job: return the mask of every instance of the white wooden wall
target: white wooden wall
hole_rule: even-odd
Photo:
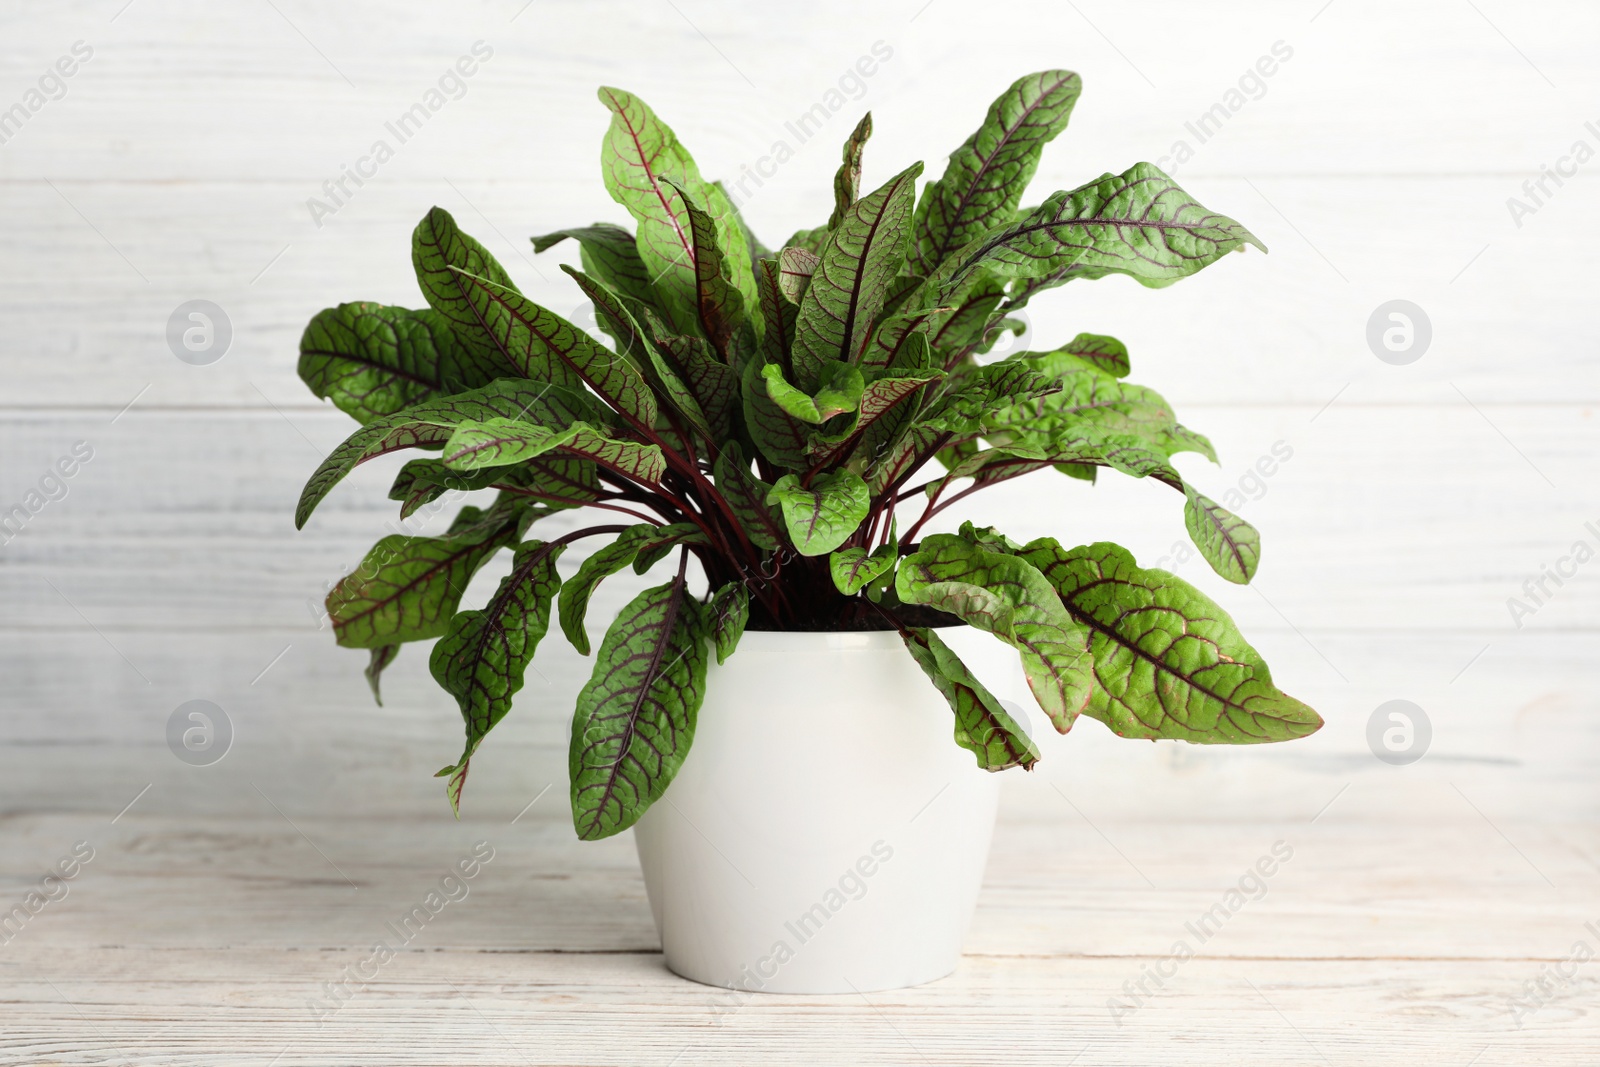
[[[1228,587],[1196,560],[1175,567],[1233,612],[1286,689],[1321,709],[1329,725],[1310,741],[1244,753],[1126,744],[1090,723],[1051,745],[1037,776],[1013,786],[1004,817],[1020,827],[1065,784],[1099,817],[1158,823],[1310,817],[1348,784],[1339,819],[1453,826],[1465,849],[1518,864],[1484,819],[1575,863],[1571,918],[1593,903],[1600,719],[1600,561],[1589,561],[1518,629],[1506,601],[1580,539],[1599,549],[1600,360],[1596,360],[1600,158],[1515,220],[1506,203],[1583,141],[1600,151],[1600,6],[1578,0],[1110,2],[733,4],[696,0],[497,0],[324,4],[300,0],[71,0],[0,8],[0,110],[18,101],[79,40],[94,54],[0,149],[5,239],[0,245],[0,511],[20,501],[79,440],[94,456],[0,553],[0,842],[14,871],[51,864],[76,825],[102,822],[148,784],[136,810],[152,816],[229,813],[276,819],[263,797],[297,818],[379,813],[442,823],[449,815],[433,771],[458,751],[460,719],[409,648],[387,677],[388,707],[371,707],[359,653],[336,649],[308,609],[397,515],[384,495],[396,463],[373,463],[335,491],[303,533],[290,520],[301,482],[352,424],[308,395],[294,374],[299,330],[318,308],[355,298],[420,305],[407,251],[411,227],[437,203],[487,244],[531,297],[562,312],[581,302],[556,266],[568,247],[534,258],[528,235],[623,215],[599,183],[600,83],[640,92],[677,131],[713,178],[757,160],[878,41],[893,51],[861,91],[744,205],[768,244],[825,217],[839,144],[863,109],[874,113],[867,186],[922,158],[933,174],[1013,77],[1056,65],[1081,71],[1086,88],[1070,127],[1047,151],[1029,200],[1163,154],[1278,41],[1293,54],[1176,175],[1205,204],[1247,223],[1272,249],[1231,258],[1167,291],[1113,279],[1046,293],[1030,310],[1037,343],[1052,346],[1082,329],[1119,335],[1133,351],[1135,380],[1159,389],[1220,448],[1221,468],[1182,456],[1184,474],[1218,497],[1280,440],[1294,452],[1241,512],[1263,531],[1265,557],[1254,588]],[[1111,475],[1095,487],[1039,475],[978,498],[978,516],[1020,537],[1120,540],[1149,566],[1185,540],[1177,495]],[[508,819],[548,782],[564,782],[563,721],[589,664],[552,639],[534,682],[475,762],[464,818]],[[478,40],[493,53],[455,98],[319,228],[306,206]],[[211,769],[184,766],[165,748],[166,717],[195,697],[225,707],[238,733],[229,757]],[[1383,766],[1367,751],[1367,716],[1392,697],[1416,701],[1434,723],[1430,756],[1408,769]],[[191,298],[219,303],[235,330],[230,351],[209,367],[180,363],[164,341],[168,315]],[[1364,339],[1369,314],[1392,298],[1416,302],[1432,320],[1432,347],[1408,366],[1381,363]],[[597,618],[638,586],[608,584]],[[482,598],[502,570],[491,566],[467,599]],[[1564,837],[1549,825],[1586,818],[1587,830]]]

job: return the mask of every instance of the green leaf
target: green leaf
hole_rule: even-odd
[[[562,366],[564,373],[574,375],[638,428],[653,428],[657,413],[656,399],[636,367],[622,355],[608,351],[582,330],[513,290],[484,278],[463,274],[464,284],[478,303],[493,311],[492,330],[529,379],[543,380],[541,368],[546,359]]]
[[[1160,434],[1159,442],[1162,449],[1169,457],[1181,452],[1193,452],[1201,454],[1215,464],[1218,460],[1215,450],[1207,437],[1181,425],[1176,425]]]
[[[989,423],[991,417],[1023,404],[1044,399],[1062,390],[1062,383],[1054,377],[1040,373],[1028,363],[1008,360],[997,363],[966,368],[957,376],[952,376],[945,392],[924,417],[928,423],[958,434],[970,433]],[[1028,426],[1030,439],[1041,432]]]
[[[707,663],[707,628],[701,605],[688,595],[682,577],[643,592],[621,611],[602,642],[593,676],[578,696],[569,757],[574,826],[581,840],[597,840],[626,830],[666,790],[692,744],[696,717],[704,694]]]
[[[450,621],[449,630],[432,649],[430,671],[437,682],[457,700],[465,723],[466,742],[458,762],[439,771],[435,777],[449,776],[447,791],[453,809],[459,817],[459,800],[471,759],[485,735],[509,712],[514,694],[522,687],[527,667],[548,628],[551,602],[561,584],[555,565],[565,546],[554,542],[529,541],[517,547],[511,570],[483,610],[461,612]]]
[[[728,203],[732,209],[732,215],[744,237],[752,264],[752,270],[755,271],[757,262],[763,258],[769,258],[774,254],[758,238],[733,202],[724,182],[718,180],[712,183],[714,187]]]
[[[885,492],[890,486],[911,475],[936,453],[949,436],[948,432],[926,424],[914,424],[901,433],[870,468],[870,488],[875,495]]]
[[[762,364],[753,360],[745,366],[741,392],[745,425],[752,441],[767,460],[778,467],[790,470],[804,470],[808,468],[808,446],[812,436],[812,427],[788,414],[769,394]]]
[[[653,524],[640,524],[627,528],[613,541],[597,550],[583,560],[574,576],[562,585],[558,605],[558,615],[561,629],[575,649],[582,655],[590,654],[590,644],[584,624],[587,608],[594,591],[602,580],[633,563],[646,542],[665,540],[669,549],[673,541],[669,538],[674,534],[697,533],[696,528],[688,524],[661,527]]]
[[[468,470],[522,463],[553,451],[560,451],[588,460],[642,482],[658,483],[666,470],[663,453],[657,445],[616,439],[587,423],[577,421],[558,431],[508,417],[459,423],[445,445],[440,461],[454,469]]]
[[[722,442],[732,431],[734,416],[740,400],[735,371],[729,366],[717,360],[708,342],[697,337],[661,336],[651,357],[657,369],[668,371],[686,390],[705,427],[705,433],[712,442]]]
[[[900,633],[903,641],[922,670],[945,697],[955,714],[955,740],[959,746],[974,753],[981,769],[996,772],[1019,766],[1030,770],[1040,757],[1038,750],[1028,733],[970,671],[931,628],[913,628]]]
[[[1058,730],[1065,733],[1090,696],[1091,680],[1087,632],[1067,614],[1051,585],[1028,561],[1005,552],[995,551],[956,535],[940,534],[923,539],[916,552],[902,560],[896,579],[896,592],[903,602],[927,605],[946,612],[1009,643],[1019,651],[1031,690]]]
[[[707,605],[706,611],[718,664],[724,663],[735,651],[747,624],[749,613],[749,592],[742,582],[728,582],[715,592]]]
[[[954,280],[981,269],[1031,282],[1029,293],[1076,278],[1097,278],[1116,273],[1127,274],[1147,287],[1163,287],[1184,278],[1249,243],[1265,251],[1264,246],[1238,222],[1205,209],[1155,166],[1140,162],[1120,176],[1108,174],[1075,190],[1056,193],[1020,220],[975,242],[952,259],[957,262]]]
[[[331,400],[337,408],[364,423],[386,416],[439,394],[454,394],[485,385],[504,372],[497,361],[482,361],[457,342],[448,319],[432,310],[418,311],[366,302],[342,304],[319,312],[306,327],[300,342],[298,373],[316,397]]]
[[[898,557],[898,545],[887,543],[870,552],[865,547],[853,547],[840,549],[832,553],[829,558],[830,570],[836,588],[845,596],[854,596],[865,587],[880,578],[892,569]]]
[[[820,260],[818,255],[804,248],[796,246],[787,246],[780,251],[777,258],[778,272],[778,288],[783,297],[796,306],[797,311]]]
[[[626,299],[655,308],[656,298],[648,272],[639,256],[634,235],[623,227],[608,223],[596,223],[590,226],[564,229],[532,238],[535,253],[540,253],[569,237],[579,242],[581,263],[584,272]]]
[[[992,366],[1022,365],[1060,384],[1060,389],[1049,394],[992,412],[983,422],[989,431],[1005,431],[1015,440],[1038,443],[1066,434],[1092,432],[1127,434],[1142,437],[1153,445],[1164,445],[1177,425],[1170,404],[1153,390],[1119,379],[1084,365],[1078,358],[1061,352],[1023,355]]]
[[[408,462],[399,473],[389,493],[389,499],[402,501],[401,518],[405,519],[430,502],[451,491],[468,492],[498,487],[516,495],[529,497],[556,508],[578,507],[598,499],[601,492],[594,465],[579,459],[561,456],[547,456],[520,467],[473,470],[455,470],[434,459],[418,459]]]
[[[880,378],[866,385],[862,391],[857,417],[846,432],[812,443],[811,454],[817,466],[829,466],[854,449],[868,462],[875,458],[878,449],[916,413],[920,406],[920,396],[930,382],[936,382],[943,377],[942,372],[928,370],[915,372],[908,376]]]
[[[672,194],[667,182],[680,186],[696,204],[704,204],[716,223],[718,243],[726,257],[730,280],[749,308],[757,305],[748,244],[734,207],[720,188],[703,180],[690,153],[642,100],[622,90],[606,87],[599,89],[599,99],[613,114],[602,152],[602,167],[606,188],[614,200],[624,206],[638,222],[637,250],[676,333],[692,333],[697,319],[697,286],[692,224],[684,201]]]
[[[692,523],[679,523],[661,527],[652,533],[644,535],[637,547],[637,554],[633,561],[633,568],[636,574],[642,575],[679,545],[706,545],[710,543],[703,532]]]
[[[786,364],[794,333],[795,321],[798,311],[797,303],[783,293],[779,262],[775,259],[762,259],[759,264],[757,279],[760,307],[765,325],[760,349],[767,363]]]
[[[927,185],[917,206],[913,232],[912,266],[918,274],[929,274],[951,254],[986,231],[1011,220],[1036,169],[1044,145],[1064,130],[1082,87],[1078,74],[1063,70],[1049,70],[1024,76],[992,103],[982,125],[951,156],[943,177]]]
[[[832,361],[822,366],[814,395],[808,395],[785,380],[781,367],[769,363],[763,369],[768,396],[791,417],[813,425],[820,425],[837,415],[856,410],[863,396],[864,380],[858,368],[840,361]]]
[[[1278,690],[1258,653],[1242,639],[1230,617],[1205,595],[1169,573],[1138,568],[1129,552],[1114,544],[1100,543],[1067,550],[1048,538],[1028,544],[1021,556],[1034,564],[1058,592],[1066,610],[1089,630],[1095,678],[1085,711],[1124,737],[1181,739],[1197,743],[1250,743],[1286,740],[1311,734],[1323,724],[1314,710]]]
[[[569,371],[537,352],[526,354],[519,360],[507,346],[492,311],[462,278],[466,275],[483,278],[494,284],[515,291],[514,283],[496,259],[478,242],[461,231],[448,211],[434,206],[419,223],[413,233],[412,258],[419,285],[430,307],[448,320],[460,345],[483,367],[494,369],[494,375],[519,375],[543,382],[552,381],[567,385],[576,384]]]
[[[1186,528],[1193,542],[1216,573],[1228,581],[1238,584],[1248,584],[1255,575],[1259,563],[1260,549],[1260,535],[1249,523],[1228,511],[1185,483],[1186,502],[1184,515]]]
[[[755,476],[737,444],[731,441],[714,460],[713,470],[716,488],[727,501],[752,544],[765,551],[774,551],[783,543],[785,535],[781,511],[766,503],[773,488]]]
[[[842,153],[842,163],[834,178],[834,189],[835,205],[828,223],[828,230],[837,229],[857,199],[862,168],[862,156],[865,144],[872,134],[871,112],[864,115],[845,142]]]
[[[441,636],[474,574],[502,547],[517,540],[528,521],[521,509],[503,507],[487,512],[467,506],[445,537],[427,537],[395,534],[382,538],[372,547],[356,570],[339,581],[325,601],[337,643],[345,648],[372,648]]]
[[[725,258],[718,243],[715,223],[707,213],[699,208],[684,189],[669,180],[663,180],[680,199],[689,219],[694,256],[694,269],[698,320],[705,337],[726,363],[735,331],[745,320],[745,306],[742,296],[731,280],[731,262]]]
[[[338,482],[359,464],[388,453],[412,447],[441,447],[461,423],[499,418],[518,419],[544,426],[558,426],[597,417],[596,404],[584,394],[546,383],[506,378],[474,391],[422,402],[394,415],[376,419],[360,429],[333,450],[308,480],[297,506],[295,527],[302,528],[316,506]]]
[[[923,167],[918,162],[854,204],[822,248],[820,261],[800,302],[792,358],[795,383],[808,392],[816,387],[823,364],[829,361],[858,362],[866,345],[887,292],[904,260],[915,182]]]
[[[1081,333],[1055,351],[1077,358],[1095,369],[1117,378],[1125,378],[1130,372],[1129,354],[1125,344],[1112,337],[1087,333]]]
[[[780,478],[768,496],[768,503],[776,503],[781,507],[790,538],[801,555],[814,556],[830,553],[851,536],[867,516],[871,496],[866,484],[856,473],[841,469],[815,479],[809,487],[802,486],[797,475],[787,474]]]
[[[369,662],[363,673],[368,682],[377,705],[381,707],[383,703],[380,688],[381,673],[390,665],[397,656],[401,648],[399,643],[375,647],[370,650]]]
[[[640,316],[654,315],[647,304],[631,300],[601,281],[563,263],[560,269],[575,281],[595,306],[597,324],[613,339],[619,353],[628,360],[641,360],[649,342],[647,333],[640,323]]]

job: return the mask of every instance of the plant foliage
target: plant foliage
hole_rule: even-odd
[[[405,464],[391,492],[405,517],[449,492],[494,491],[492,503],[466,508],[442,537],[386,536],[327,599],[338,643],[371,650],[372,689],[403,643],[436,638],[430,671],[459,704],[467,732],[461,757],[440,772],[457,807],[477,747],[506,713],[553,618],[580,654],[591,654],[585,614],[598,584],[629,565],[638,573],[676,553],[675,577],[636,595],[608,626],[576,709],[570,755],[572,813],[579,836],[593,840],[627,829],[668,786],[690,747],[711,661],[734,655],[743,630],[892,629],[953,710],[955,740],[989,770],[1032,766],[1039,754],[1028,734],[940,638],[936,626],[965,622],[1016,648],[1036,701],[1062,733],[1085,713],[1123,736],[1234,744],[1295,739],[1321,726],[1316,712],[1276,689],[1265,665],[1217,604],[1171,573],[1140,568],[1126,550],[1106,542],[1068,549],[1047,538],[1022,545],[988,527],[919,536],[932,518],[979,489],[1047,468],[1089,482],[1101,467],[1176,489],[1185,527],[1204,558],[1228,582],[1250,582],[1260,557],[1257,531],[1187,484],[1170,462],[1180,450],[1214,456],[1205,438],[1181,426],[1159,394],[1130,382],[1128,349],[1115,338],[1082,332],[1056,349],[985,358],[1014,312],[1047,288],[1122,273],[1151,288],[1169,285],[1258,240],[1236,221],[1206,209],[1148,162],[1020,206],[1044,146],[1065,128],[1081,87],[1076,73],[1049,70],[1018,79],[919,196],[919,162],[868,192],[859,188],[870,115],[848,137],[829,219],[771,253],[756,242],[721,185],[706,181],[676,134],[635,95],[605,87],[598,95],[612,115],[601,158],[605,187],[634,223],[574,226],[533,239],[535,252],[572,239],[583,269],[570,269],[609,344],[525,297],[495,258],[437,206],[417,226],[411,251],[427,309],[352,303],[321,311],[304,331],[298,369],[310,388],[362,424],[310,477],[296,513],[297,526],[357,464],[406,448],[433,453]],[[534,520],[584,507],[629,517],[539,541],[526,535]],[[511,569],[483,607],[459,607],[468,580],[503,547],[512,550]],[[556,565],[571,542],[606,537],[563,582]]]

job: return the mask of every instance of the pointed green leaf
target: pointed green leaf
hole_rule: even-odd
[[[555,450],[596,462],[601,466],[646,483],[659,482],[666,468],[662,451],[657,445],[617,439],[586,423],[576,422],[558,431],[509,418],[493,418],[485,420],[464,422],[457,426],[444,446],[440,461],[454,469],[467,470],[521,463]]]
[[[585,273],[629,300],[655,307],[656,297],[650,282],[650,276],[638,254],[634,235],[624,228],[610,223],[596,223],[587,227],[575,227],[532,238],[535,253],[540,253],[569,237],[579,242],[582,268]]]
[[[512,290],[484,278],[463,274],[464,284],[477,302],[494,311],[491,327],[518,364],[527,368],[526,377],[540,381],[540,365],[550,359],[578,378],[636,427],[653,427],[657,413],[656,399],[637,369],[625,356],[610,352],[577,327]]]
[[[896,433],[920,407],[920,397],[930,384],[944,377],[938,370],[915,371],[910,376],[880,378],[866,385],[862,391],[856,419],[846,432],[813,443],[810,453],[817,466],[830,466],[855,448],[867,462],[875,458],[877,449],[888,436]]]
[[[370,650],[369,662],[363,673],[368,682],[377,705],[381,707],[383,703],[380,688],[380,680],[382,673],[396,658],[401,648],[399,643],[375,647]]]
[[[694,256],[697,317],[705,337],[726,363],[735,330],[745,321],[745,306],[742,296],[731,280],[731,262],[725,258],[718,242],[716,225],[708,214],[697,206],[686,191],[671,180],[663,179],[680,200],[689,220]]]
[[[734,653],[747,625],[749,613],[749,593],[745,585],[740,582],[729,582],[715,592],[705,607],[718,665],[724,663]]]
[[[894,565],[898,557],[898,546],[889,542],[870,552],[865,547],[853,547],[840,549],[832,553],[829,560],[831,574],[836,587],[845,596],[854,596],[865,587],[885,575]]]
[[[917,206],[914,228],[912,264],[918,273],[929,274],[951,254],[986,231],[1011,220],[1024,192],[1036,169],[1044,145],[1064,130],[1082,87],[1078,74],[1063,70],[1050,70],[1023,76],[992,103],[982,125],[951,156],[943,177],[927,185]]]
[[[1202,593],[1165,571],[1140,569],[1125,548],[1105,542],[1067,550],[1048,538],[1026,545],[1021,557],[1033,563],[1059,593],[1064,609],[1089,630],[1095,678],[1085,711],[1124,737],[1181,739],[1197,743],[1236,744],[1286,740],[1311,734],[1323,724],[1313,709],[1278,690],[1258,653],[1242,639],[1229,615]]]
[[[647,304],[631,300],[597,278],[562,263],[561,269],[575,281],[594,305],[597,324],[613,339],[619,353],[629,361],[642,361],[648,343],[648,335],[639,317],[654,315]]]
[[[779,252],[777,259],[778,271],[778,287],[781,294],[798,309],[820,260],[816,254],[804,248],[796,246],[787,246]]]
[[[364,423],[392,414],[435,395],[458,393],[485,385],[504,372],[498,361],[484,361],[457,342],[448,319],[431,309],[418,311],[363,302],[342,304],[319,312],[308,324],[300,340],[299,375],[317,398],[330,399],[340,410]]]
[[[335,448],[312,475],[303,490],[296,511],[296,528],[301,528],[317,505],[340,480],[359,464],[388,453],[412,447],[441,447],[461,423],[498,418],[518,419],[545,426],[562,425],[603,415],[585,394],[544,383],[505,378],[475,391],[422,402],[394,415],[376,419],[360,429]]]
[[[735,370],[717,359],[708,342],[697,337],[675,336],[660,336],[653,357],[654,366],[670,371],[672,377],[685,388],[710,440],[719,443],[729,436],[740,400]]]
[[[437,777],[449,776],[447,791],[453,808],[459,816],[459,803],[470,760],[484,737],[510,710],[513,695],[522,687],[526,670],[548,628],[551,602],[561,584],[555,565],[565,546],[557,543],[530,541],[517,547],[511,570],[483,610],[461,612],[450,621],[449,630],[435,646],[430,657],[430,671],[438,684],[457,699],[465,724],[466,742],[458,762],[439,771]]]
[[[789,470],[804,470],[809,467],[808,446],[814,430],[811,426],[791,416],[769,396],[763,365],[757,361],[752,361],[745,366],[741,392],[746,431],[764,458],[776,466]]]
[[[837,229],[858,197],[864,146],[872,131],[871,112],[864,115],[845,142],[842,153],[842,163],[834,178],[835,205],[828,223],[829,230]]]
[[[661,541],[671,530],[681,534],[697,532],[692,525],[684,524],[665,528],[650,524],[639,524],[626,529],[613,541],[597,550],[583,560],[574,576],[563,584],[558,600],[558,617],[562,631],[576,650],[586,657],[590,652],[590,644],[584,624],[587,608],[594,591],[602,580],[632,563],[647,540]]]
[[[465,507],[450,533],[440,538],[393,534],[378,540],[356,570],[341,580],[328,595],[326,605],[337,643],[345,648],[373,648],[442,635],[473,575],[503,546],[516,540],[526,525],[526,516],[517,508],[500,508],[486,513],[475,507]]]
[[[1130,372],[1129,354],[1125,345],[1116,338],[1088,333],[1081,333],[1055,351],[1076,357],[1095,369],[1117,378],[1125,378]]]
[[[779,261],[775,259],[762,259],[759,264],[757,283],[761,311],[765,325],[760,347],[766,363],[787,364],[789,350],[793,340],[795,320],[798,312],[797,303],[783,293]]]
[[[785,380],[780,366],[769,364],[763,368],[768,394],[774,402],[792,417],[809,424],[820,425],[837,415],[856,410],[862,398],[864,382],[858,367],[832,360],[821,368],[814,395],[808,395]]]
[[[1260,549],[1260,535],[1249,523],[1228,511],[1186,483],[1183,488],[1186,494],[1185,525],[1193,542],[1216,573],[1227,580],[1237,584],[1248,584],[1254,576],[1259,563]]]
[[[463,280],[463,274],[479,277],[514,291],[516,286],[495,258],[478,242],[461,231],[448,211],[434,206],[419,223],[413,232],[412,257],[417,279],[429,306],[449,320],[458,342],[484,367],[495,368],[496,375],[519,375],[540,381],[552,381],[568,385],[576,384],[569,372],[538,352],[522,354],[521,360],[507,347],[493,312]]]
[[[1147,287],[1163,287],[1184,278],[1249,243],[1265,251],[1265,246],[1238,222],[1206,210],[1154,165],[1141,162],[1120,176],[1110,174],[1077,189],[1054,194],[1038,208],[1011,225],[980,239],[954,257],[958,279],[978,269],[1030,282],[1029,293],[1076,278],[1097,278],[1116,273],[1127,274]]]
[[[868,487],[858,475],[846,469],[841,469],[815,479],[809,487],[802,486],[797,475],[787,474],[780,478],[769,495],[768,502],[781,506],[790,539],[801,555],[814,556],[830,553],[854,533],[868,513],[870,498]]]
[[[682,577],[642,592],[621,611],[601,644],[594,674],[579,695],[573,726],[569,759],[574,826],[580,839],[597,840],[625,830],[666,790],[692,744],[696,717],[704,694],[707,663],[707,630],[702,606],[688,594]]]
[[[959,746],[974,753],[980,768],[994,773],[1017,766],[1029,769],[1040,759],[1038,749],[1026,731],[947,646],[932,628],[913,628],[901,633],[902,639],[922,670],[945,697],[955,714],[955,740]]]
[[[403,467],[389,493],[389,499],[402,501],[401,518],[405,518],[449,491],[468,492],[497,487],[520,497],[528,497],[554,509],[582,506],[599,498],[600,486],[592,463],[564,456],[547,456],[519,467],[472,470],[455,470],[434,459],[413,459]]]
[[[713,471],[716,488],[728,502],[752,544],[765,551],[775,551],[784,540],[785,535],[781,511],[766,503],[772,487],[755,476],[737,444],[730,442],[715,459]]]
[[[959,617],[968,624],[991,633],[1018,649],[1032,693],[1060,732],[1066,732],[1089,698],[1091,679],[1087,632],[1067,614],[1050,583],[1026,560],[953,535],[941,534],[923,539],[916,552],[902,560],[896,576],[896,591],[902,602],[928,605]]]
[[[642,100],[622,90],[606,87],[599,90],[600,100],[613,114],[601,155],[606,189],[638,221],[637,250],[676,333],[691,333],[697,320],[697,289],[692,225],[682,199],[675,197],[666,182],[677,184],[716,221],[718,243],[727,258],[729,277],[749,307],[755,306],[756,298],[748,245],[734,207],[720,188],[703,180],[690,153]]]
[[[800,302],[792,358],[795,381],[803,390],[815,389],[822,365],[831,360],[855,363],[860,359],[888,290],[904,260],[915,182],[923,166],[918,162],[852,206],[822,248],[820,261]]]

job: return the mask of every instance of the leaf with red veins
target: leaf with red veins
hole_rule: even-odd
[[[916,179],[923,166],[918,162],[852,206],[838,228],[830,233],[810,282],[800,302],[792,360],[796,385],[808,392],[814,391],[822,366],[830,361],[859,362],[887,293],[903,262]]]
[[[1099,543],[1067,550],[1049,538],[1027,544],[1018,555],[1033,564],[1057,592],[1066,611],[1089,632],[1095,682],[1086,712],[1122,736],[1137,738],[1175,738],[1197,743],[1243,744],[1287,740],[1314,733],[1323,722],[1313,709],[1276,689],[1266,664],[1239,633],[1231,618],[1203,593],[1168,572],[1138,568],[1130,552],[1112,543]]]
[[[435,777],[449,776],[446,792],[458,817],[460,798],[470,760],[486,735],[510,710],[513,696],[521,689],[527,668],[548,628],[551,603],[561,584],[555,565],[565,546],[551,542],[528,541],[517,548],[511,570],[484,609],[457,614],[430,655],[430,671],[439,685],[457,699],[464,721],[466,741],[458,762],[439,771]]]
[[[1078,74],[1063,70],[1049,70],[1020,77],[991,105],[982,125],[951,156],[943,177],[925,187],[915,217],[911,264],[921,274],[929,274],[946,258],[978,235],[1012,218],[1035,171],[1044,145],[1064,130],[1082,87]]]
[[[681,766],[693,740],[696,718],[704,695],[710,633],[703,606],[690,596],[681,577],[641,593],[618,614],[599,648],[594,674],[578,696],[569,752],[571,804],[576,832],[582,840],[598,840],[628,829],[662,795]]]
[[[1140,162],[1121,175],[1108,174],[1075,190],[1059,192],[1014,223],[974,241],[950,258],[955,265],[946,286],[950,289],[980,270],[1029,282],[1047,278],[1052,286],[1077,278],[1098,278],[1113,274],[1126,274],[1148,287],[1164,287],[1194,273],[1249,243],[1265,251],[1259,240],[1235,220],[1207,210],[1154,165]]]

